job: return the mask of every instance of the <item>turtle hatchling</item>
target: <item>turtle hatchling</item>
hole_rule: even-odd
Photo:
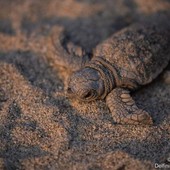
[[[129,92],[139,89],[140,87],[150,83],[166,68],[170,60],[170,28],[169,15],[165,14],[162,14],[155,17],[135,23],[115,33],[96,47],[91,58],[87,52],[82,51],[82,57],[79,56],[81,51],[77,46],[77,50],[73,50],[74,48],[68,46],[70,45],[64,45],[66,40],[62,34],[59,41],[52,38],[56,51],[57,61],[59,64],[70,68],[74,71],[69,80],[67,92],[68,96],[77,98],[83,101],[90,101],[100,99],[104,99],[111,112],[114,121],[120,124],[145,124],[152,125],[153,121],[150,115],[144,110],[137,107]]]

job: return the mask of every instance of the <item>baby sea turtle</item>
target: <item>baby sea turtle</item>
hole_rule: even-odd
[[[159,75],[168,64],[170,60],[170,24],[168,15],[163,14],[158,17],[143,21],[129,26],[116,33],[97,46],[94,53],[91,61],[87,55],[80,57],[74,52],[71,53],[66,47],[65,51],[60,44],[64,44],[65,38],[62,39],[55,45],[58,57],[62,57],[57,61],[61,64],[76,70],[70,78],[68,85],[68,94],[84,101],[90,101],[98,99],[104,99],[112,114],[114,121],[121,124],[152,124],[153,122],[151,117],[146,111],[139,108],[136,105],[129,92],[138,89],[138,88],[151,82]]]

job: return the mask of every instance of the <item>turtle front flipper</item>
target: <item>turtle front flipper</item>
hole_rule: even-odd
[[[77,46],[70,42],[67,42],[67,37],[65,34],[65,33],[62,28],[60,29],[53,29],[51,36],[52,43],[55,49],[55,55],[56,60],[55,63],[60,66],[64,67],[71,70],[72,71],[76,71],[80,69],[83,66],[90,60],[90,56],[86,54],[84,50],[81,47]]]
[[[135,103],[135,102],[130,95],[128,90],[126,90],[121,88],[117,88],[113,90],[112,91],[110,94],[109,93],[106,99],[106,102],[112,114],[114,121],[121,124],[146,124],[150,125],[154,123],[153,122],[152,119],[147,112],[143,110],[138,108]]]

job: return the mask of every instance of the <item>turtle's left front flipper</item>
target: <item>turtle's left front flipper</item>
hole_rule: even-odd
[[[121,88],[117,88],[113,90],[112,91],[110,94],[109,93],[106,99],[106,102],[112,114],[114,121],[121,124],[135,124],[133,125],[140,124],[145,124],[152,125],[153,123],[152,119],[147,112],[143,110],[138,108],[135,103],[135,102],[130,95],[128,90],[126,90]]]
[[[55,49],[55,63],[60,66],[64,67],[71,70],[72,71],[76,71],[78,70],[90,60],[90,56],[87,55],[81,47],[77,46],[72,43],[71,42],[67,43],[67,38],[63,29],[61,28],[54,28],[52,31],[51,36],[51,40],[52,44]]]

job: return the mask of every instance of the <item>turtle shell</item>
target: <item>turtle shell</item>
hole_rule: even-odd
[[[139,85],[144,85],[149,83],[158,76],[167,65],[170,60],[170,25],[167,15],[164,15],[156,19],[151,20],[154,22],[149,22],[145,21],[143,22],[137,23],[126,28],[115,34],[98,46],[95,51],[95,57],[99,56],[108,61],[112,66],[116,68],[117,74],[122,81],[119,82],[122,82],[116,85],[119,86],[124,86],[128,88],[129,82],[134,82]]]

